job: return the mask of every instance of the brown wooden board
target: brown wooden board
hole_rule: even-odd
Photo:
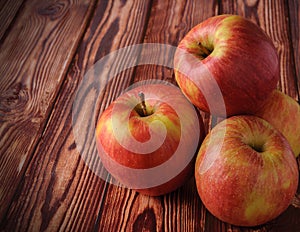
[[[59,94],[40,142],[37,147],[31,162],[19,187],[3,223],[3,228],[8,231],[22,231],[27,230],[31,231],[46,230],[55,231],[59,230],[70,231],[91,231],[97,219],[99,207],[105,192],[106,183],[94,174],[85,164],[79,153],[95,151],[96,147],[88,147],[89,140],[83,151],[77,149],[72,126],[78,120],[84,120],[84,114],[78,114],[73,122],[72,113],[72,108],[76,92],[86,71],[98,60],[109,53],[122,47],[141,42],[144,33],[143,29],[147,21],[149,6],[147,1],[129,1],[125,3],[117,1],[99,1],[96,7],[91,21],[79,48],[75,55]],[[109,99],[127,86],[132,70],[117,79],[120,89],[113,89],[105,96]],[[94,97],[92,89],[81,101],[85,102]],[[94,141],[92,132],[87,139]],[[100,164],[94,163],[96,168]],[[93,125],[89,125],[93,129]]]
[[[28,1],[24,4],[13,25],[0,48],[0,115],[0,139],[0,176],[1,180],[0,197],[0,219],[3,217],[10,203],[11,199],[33,153],[35,148],[39,142],[50,112],[76,48],[84,30],[86,21],[91,11],[92,2],[86,1],[40,1]]]
[[[300,183],[296,195],[290,207],[279,217],[266,224],[251,228],[232,226],[219,220],[207,211],[197,193],[194,178],[174,192],[158,197],[148,197],[131,190],[108,183],[111,179],[104,170],[97,156],[94,138],[95,120],[113,100],[129,87],[141,81],[163,80],[176,85],[172,64],[172,53],[167,53],[165,57],[160,57],[144,48],[121,56],[116,59],[111,54],[133,45],[157,43],[176,47],[179,42],[192,27],[211,16],[225,13],[242,15],[261,26],[272,39],[278,52],[280,60],[280,82],[277,87],[299,101],[299,2],[295,0],[288,1],[280,0],[265,1],[261,0],[190,0],[183,1],[177,0],[133,0],[121,1],[99,0],[91,1],[37,0],[20,2],[14,5],[11,1],[0,1],[0,6],[12,11],[0,10],[0,18],[5,22],[0,30],[0,89],[0,231],[206,231],[210,232],[227,231],[261,232],[266,231],[300,231]],[[207,132],[221,120],[201,111]],[[139,64],[149,56],[155,62],[163,62],[167,59],[169,66],[153,65],[146,64],[137,66],[131,64]],[[114,74],[114,67],[127,67],[131,67]],[[104,91],[99,93],[99,85],[105,85]],[[99,70],[91,69],[99,64],[103,64]],[[300,168],[300,157],[297,162]]]
[[[15,19],[18,12],[21,11],[23,0],[19,0],[11,1],[1,0],[0,3],[0,23],[1,21],[0,28],[0,46],[1,44],[2,39],[4,35],[4,34],[9,32],[9,28],[10,24],[12,26],[14,19]]]
[[[291,74],[295,79],[296,84],[298,92],[298,97],[297,99],[300,104],[300,51],[300,33],[299,29],[300,17],[300,6],[299,1],[295,0],[293,1],[288,1],[288,19],[287,17],[290,27],[290,40],[291,44],[290,48],[291,50],[292,60],[294,67],[293,71]]]

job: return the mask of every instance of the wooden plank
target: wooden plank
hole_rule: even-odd
[[[293,58],[293,52],[291,49],[291,43],[292,39],[290,36],[291,34],[289,22],[287,19],[289,16],[288,10],[288,6],[285,1],[273,1],[273,2],[262,5],[262,9],[265,9],[265,27],[267,32],[272,39],[277,49],[279,55],[280,65],[280,78],[281,76],[279,87],[283,92],[296,99],[298,97],[298,93],[297,86],[294,74],[295,65],[295,61]]]
[[[1,181],[0,196],[0,219],[4,216],[19,182],[23,175],[28,163],[41,136],[50,111],[77,46],[85,27],[86,22],[91,12],[92,4],[88,0],[64,1],[26,1],[1,47],[0,58],[0,122],[0,177]]]
[[[174,192],[161,197],[152,197],[144,196],[133,191],[111,186],[107,189],[107,193],[100,211],[101,216],[97,227],[102,231],[197,231],[204,228],[205,222],[205,210],[201,204],[195,188],[195,184],[193,178],[185,186]],[[153,4],[145,36],[144,43],[158,43],[176,46],[188,31],[194,26],[203,20],[213,15],[218,11],[217,6],[213,1],[170,1],[154,1]],[[133,82],[146,81],[153,79],[164,80],[175,84],[174,80],[174,76],[172,68],[155,65],[143,65],[136,68]],[[148,54],[143,50],[141,54],[141,59]],[[152,60],[158,60],[162,58],[154,55]],[[112,217],[106,217],[103,215],[115,215]]]
[[[72,108],[77,90],[78,90],[84,75],[99,59],[120,48],[141,42],[143,37],[149,8],[149,1],[108,1],[104,0],[97,3],[93,17],[86,33],[69,69],[66,79],[63,84],[44,132],[41,141],[38,145],[21,184],[18,189],[8,212],[3,221],[3,230],[10,231],[38,231],[42,230],[59,231],[92,231],[97,220],[100,205],[106,193],[106,182],[93,173],[83,160],[80,153],[88,153],[97,154],[95,148],[92,144],[94,140],[93,133],[88,134],[83,149],[79,150],[74,133],[74,124],[85,119],[87,112],[83,112],[72,119]],[[112,83],[117,88],[109,88],[103,100],[103,108],[108,103],[126,87],[130,81],[133,69],[123,73]],[[84,97],[82,101],[86,104],[95,96],[92,88]],[[92,164],[95,168],[102,169],[96,159]],[[115,231],[111,227],[108,231]],[[94,125],[90,125],[94,129]]]
[[[45,230],[56,230],[76,231],[80,230],[121,231],[138,231],[142,229],[152,231],[250,231],[282,231],[286,229],[286,222],[290,222],[290,231],[298,228],[299,198],[295,198],[292,206],[280,218],[265,226],[254,228],[240,228],[228,225],[219,221],[206,211],[197,195],[193,179],[182,188],[163,197],[150,198],[122,188],[107,184],[92,173],[81,159],[76,148],[76,143],[72,129],[72,103],[77,89],[83,74],[100,58],[120,47],[141,42],[144,34],[141,30],[146,23],[147,12],[140,2],[127,2],[123,4],[116,2],[101,1],[98,6],[92,23],[74,60],[55,105],[46,129],[31,162],[23,180],[20,185],[1,227],[4,231]],[[192,6],[194,2],[188,2],[186,6],[179,2],[175,5],[170,1],[158,1],[153,4],[144,42],[154,42],[176,44],[192,24],[202,20],[211,13],[220,12],[227,10],[243,13],[250,7],[252,12],[263,12],[262,2],[255,7],[256,2],[245,1],[236,3],[224,1],[221,9],[211,1],[201,1]],[[133,69],[118,76],[109,87],[107,93],[101,100],[103,104],[99,110],[100,113],[109,102],[131,83]],[[134,78],[135,82],[143,79],[156,78],[174,82],[172,70],[156,66],[150,67],[137,68]],[[180,21],[189,20],[189,24],[176,27],[177,16],[185,15]],[[264,14],[258,13],[259,23],[265,22]],[[86,151],[94,152],[96,148],[87,146]],[[249,17],[256,21],[255,13],[251,13]],[[85,100],[94,99],[88,94]],[[191,11],[196,14],[186,14]],[[94,166],[99,167],[95,161]],[[129,29],[134,28],[134,32]],[[174,36],[176,32],[178,37]]]
[[[9,1],[4,0],[0,1],[0,20],[1,24],[0,31],[0,46],[4,35],[11,24],[17,13],[21,7],[24,1],[25,0],[21,0]]]
[[[288,1],[288,9],[289,15],[288,19],[290,27],[291,45],[290,49],[291,49],[293,57],[294,63],[294,70],[293,75],[295,79],[298,90],[298,102],[300,102],[300,38],[299,25],[300,23],[299,2],[298,0],[294,0],[292,1]]]

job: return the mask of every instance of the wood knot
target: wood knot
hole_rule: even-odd
[[[54,20],[60,17],[65,13],[68,8],[68,3],[65,1],[57,1],[53,2],[47,3],[47,5],[43,5],[41,6],[37,9],[37,13],[40,15],[49,17],[52,20]]]
[[[6,114],[4,115],[14,114],[18,112],[23,112],[26,107],[29,100],[29,96],[28,89],[27,87],[20,83],[17,83],[14,87],[7,90],[0,94],[0,112]]]
[[[155,214],[153,208],[146,208],[142,213],[138,215],[133,225],[133,231],[143,231],[152,232],[156,231],[156,219]]]

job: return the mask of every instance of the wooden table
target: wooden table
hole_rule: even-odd
[[[264,29],[274,42],[279,54],[281,79],[278,88],[295,99],[299,100],[300,79],[299,4],[298,0],[283,1],[235,0],[220,1],[212,0],[183,1],[167,0],[118,0],[114,1],[102,0],[16,0],[12,1],[0,0],[0,119],[0,207],[1,231],[173,231],[300,231],[300,185],[298,193],[290,207],[276,219],[264,225],[253,228],[236,227],[219,221],[206,210],[196,192],[194,178],[175,192],[159,197],[148,197],[127,189],[110,184],[98,176],[92,170],[102,171],[99,162],[91,160],[89,167],[81,156],[83,152],[95,153],[96,149],[93,143],[93,136],[87,135],[83,146],[79,149],[74,133],[74,119],[73,108],[77,92],[87,71],[99,60],[118,49],[142,43],[157,43],[175,46],[192,27],[210,16],[227,13],[242,15],[250,19]],[[139,81],[153,79],[164,80],[175,84],[173,68],[156,65],[140,65],[119,73],[102,95],[97,111],[98,115],[126,88]],[[95,96],[95,88],[91,85],[82,97],[82,104],[88,104]],[[215,119],[203,113],[207,131],[213,126]],[[84,119],[85,114],[78,113],[76,120]],[[95,125],[88,125],[93,129]]]

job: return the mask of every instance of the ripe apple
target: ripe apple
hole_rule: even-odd
[[[179,44],[175,53],[174,60],[175,77],[178,84],[183,92],[192,103],[200,109],[206,112],[223,117],[241,114],[247,114],[255,112],[257,109],[276,87],[279,79],[279,65],[277,52],[271,40],[263,30],[251,21],[236,15],[220,15],[209,18],[196,26],[189,31]]]
[[[264,119],[270,123],[282,133],[286,138],[291,146],[295,156],[298,157],[300,153],[300,107],[298,103],[294,99],[278,90],[274,90],[271,95],[263,106],[256,114],[258,116]]]
[[[282,134],[269,123],[262,119],[255,116],[233,116],[217,124],[206,137],[202,144],[196,159],[195,170],[195,176],[198,193],[203,203],[210,212],[221,220],[234,225],[241,226],[256,226],[267,222],[273,219],[282,213],[290,204],[297,190],[299,174],[296,159],[289,144]]]
[[[185,97],[177,87],[163,84],[149,84],[137,87],[130,90],[116,99],[101,115],[97,124],[96,131],[96,142],[99,155],[105,168],[123,185],[129,188],[135,189],[141,193],[154,196],[165,194],[174,190],[181,186],[193,175],[195,158],[199,144],[204,138],[204,128],[202,119],[193,106]]]

